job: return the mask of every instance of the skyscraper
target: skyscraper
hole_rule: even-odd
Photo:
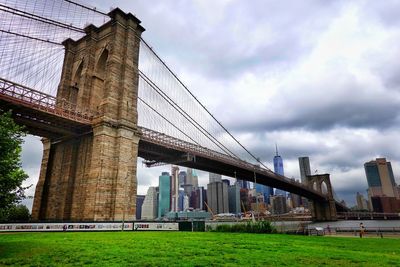
[[[386,158],[376,158],[376,160],[365,163],[364,166],[369,188],[369,195],[372,196],[398,197],[392,168],[391,163],[386,161]]]
[[[170,201],[171,201],[170,206],[170,210],[174,212],[176,212],[178,211],[178,207],[179,187],[179,181],[178,179],[179,167],[175,166],[172,166],[171,169],[171,182]]]
[[[278,149],[276,144],[276,154],[273,159],[274,167],[274,172],[278,174],[283,176],[284,175],[283,162],[282,158],[278,153]],[[276,189],[275,191],[275,195],[281,195],[285,197],[286,199],[286,191],[280,190],[281,189]]]
[[[197,174],[195,170],[190,168],[187,168],[186,185],[192,185],[194,189],[198,187],[198,178]]]
[[[186,182],[187,175],[186,171],[180,171],[178,175],[178,181],[179,187],[183,187]]]
[[[250,189],[250,187],[249,182],[244,180],[236,179],[238,184],[239,184],[240,188],[245,189]]]
[[[142,208],[141,219],[153,220],[157,217],[158,205],[158,187],[149,187],[147,193],[143,202]]]
[[[162,174],[159,178],[159,183],[158,212],[158,218],[161,218],[165,216],[170,210],[170,196],[171,182],[170,184],[171,179],[169,173],[167,172],[162,172]]]
[[[228,202],[229,204],[229,212],[232,213],[237,214],[241,212],[240,201],[240,187],[238,183],[234,183],[236,184],[229,186],[228,192],[229,198]]]
[[[145,197],[145,195],[137,195],[136,200],[136,220],[140,220],[141,218],[142,211],[142,207]]]
[[[210,173],[209,174],[209,183],[217,182],[221,182],[222,180],[222,176],[220,174]]]
[[[214,183],[209,183],[207,186],[207,202],[209,207],[215,215],[216,214],[223,213],[227,213],[229,212],[228,195],[228,184],[224,182],[212,182]]]
[[[309,157],[299,157],[299,164],[301,180],[301,183],[305,184],[307,180],[306,177],[311,174],[310,166]]]

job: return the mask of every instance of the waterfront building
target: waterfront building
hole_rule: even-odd
[[[276,214],[283,214],[288,212],[286,200],[287,199],[283,196],[281,195],[271,196],[271,213]]]
[[[360,210],[369,210],[368,204],[366,199],[365,199],[363,195],[358,192],[357,193],[356,197],[357,209]]]
[[[251,203],[249,195],[249,189],[245,188],[241,188],[240,191],[240,198],[241,212],[245,212],[250,211],[251,207]]]
[[[199,187],[198,186],[198,176],[195,170],[190,168],[187,168],[186,184],[192,185],[195,188]]]
[[[145,197],[145,195],[137,195],[136,198],[136,212],[135,216],[136,218],[134,219],[139,220],[141,219],[142,209],[143,204]]]
[[[205,203],[207,198],[206,195],[206,190],[203,188],[205,187],[199,187],[192,191],[189,202],[190,207],[196,210],[206,210],[206,205],[205,207],[204,201]]]
[[[146,220],[153,220],[157,218],[158,212],[158,187],[149,187],[147,193],[143,202],[142,208],[141,219]]]
[[[222,182],[222,176],[220,174],[210,173],[209,174],[209,183],[218,182]]]
[[[229,212],[235,214],[237,214],[241,212],[240,201],[240,186],[236,183],[233,185],[229,186],[228,193]]]
[[[171,169],[171,179],[170,202],[170,211],[176,212],[178,211],[178,207],[179,189],[179,179],[178,181],[179,167],[177,166],[172,166]]]
[[[248,181],[237,179],[237,183],[239,184],[240,188],[246,189],[250,189],[250,182]]]
[[[305,178],[309,175],[311,175],[311,171],[309,157],[300,157],[298,158],[299,162],[300,173],[301,179],[301,183],[306,184],[307,179]]]
[[[158,213],[158,218],[162,218],[163,217],[169,212],[171,207],[170,204],[171,202],[170,198],[171,192],[171,178],[168,172],[162,172],[162,174],[159,178],[159,192]]]
[[[180,171],[178,175],[178,181],[179,187],[183,187],[186,183],[187,174],[186,171]]]
[[[386,161],[386,158],[375,158],[377,159],[372,161],[364,163],[364,167],[368,184],[368,191],[369,197],[381,196],[398,198],[398,196],[392,168],[391,163]]]
[[[221,213],[227,213],[229,212],[228,195],[228,187],[227,183],[221,182],[212,182],[214,183],[209,183],[207,186],[207,202],[209,207],[214,214],[215,215]]]
[[[185,194],[184,190],[179,190],[178,197],[178,211],[184,211],[184,202]]]

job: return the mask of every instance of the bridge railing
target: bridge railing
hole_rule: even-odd
[[[321,193],[301,183],[275,173],[270,170],[261,167],[231,156],[215,151],[209,149],[186,141],[181,140],[171,136],[143,127],[138,127],[142,134],[141,139],[153,143],[161,144],[166,147],[168,147],[179,150],[184,151],[208,158],[212,158],[222,162],[255,172],[255,173],[267,175],[273,175],[278,178],[286,182],[313,192],[317,195],[323,196]]]
[[[58,99],[55,97],[13,82],[0,78],[0,98],[7,100],[13,103],[43,111],[48,113],[57,115],[64,118],[69,119],[85,124],[90,124],[93,117],[97,114],[87,109],[81,110],[74,104],[62,99]]]

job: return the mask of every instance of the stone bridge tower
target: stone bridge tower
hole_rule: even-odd
[[[329,174],[323,174],[319,175],[307,175],[307,185],[315,190],[319,191],[327,197],[327,201],[308,200],[309,204],[309,208],[310,208],[313,219],[317,221],[332,221],[337,220],[337,214],[336,207],[331,184]]]
[[[126,14],[118,8],[109,13],[111,20],[100,27],[90,25],[85,28],[86,36],[76,41],[68,39],[63,43],[65,47],[65,56],[61,80],[57,95],[58,100],[66,99],[82,109],[87,108],[99,112],[92,124],[92,130],[79,136],[72,136],[56,140],[43,138],[44,150],[40,175],[35,194],[32,216],[34,220],[49,220],[94,221],[133,219],[136,208],[136,191],[137,185],[136,170],[139,136],[137,128],[138,66],[140,37],[144,29],[137,18],[131,14]]]

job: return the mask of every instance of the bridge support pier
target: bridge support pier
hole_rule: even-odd
[[[311,175],[307,176],[307,182],[308,186],[316,190],[321,192],[327,196],[327,200],[325,201],[312,200],[308,200],[310,210],[314,221],[333,221],[337,220],[337,214],[336,207],[331,184],[329,174],[323,174],[319,175]]]
[[[81,109],[89,108],[99,112],[92,122],[92,130],[79,136],[68,136],[58,140],[52,139],[43,139],[44,150],[39,181],[36,187],[32,216],[34,220],[109,221],[133,219],[136,209],[136,190],[137,186],[136,169],[140,134],[137,129],[138,66],[140,37],[144,29],[139,25],[140,21],[131,14],[126,14],[117,8],[109,13],[111,20],[98,28],[90,24],[85,29],[87,35],[76,41],[69,39],[64,42],[65,56],[61,80],[57,94],[57,100],[66,99]]]

